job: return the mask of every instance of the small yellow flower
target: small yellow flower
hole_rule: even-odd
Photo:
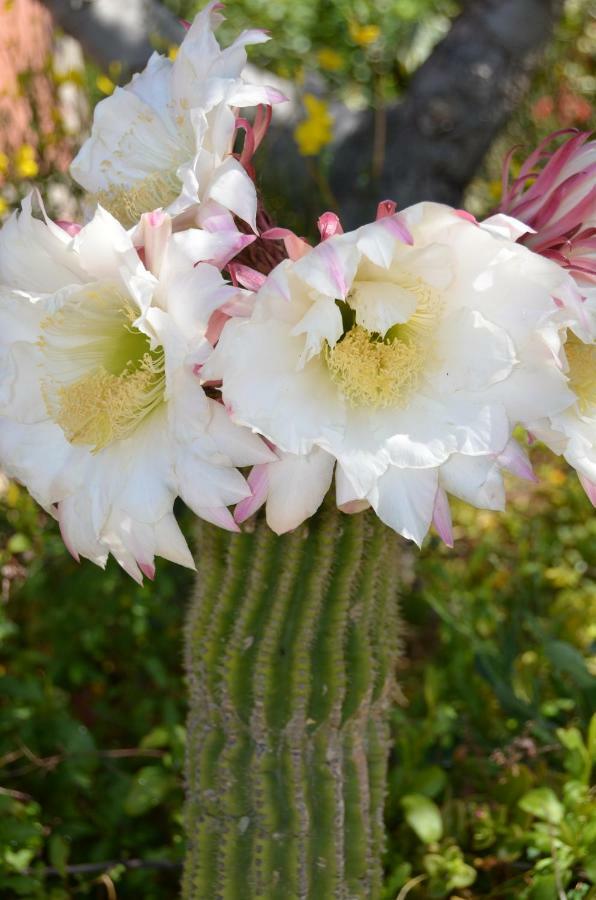
[[[353,41],[360,46],[368,46],[376,42],[380,36],[380,27],[374,24],[366,25],[361,25],[358,23],[353,21],[349,23],[349,32]]]
[[[9,165],[9,160],[7,155],[0,151],[0,175],[4,174],[8,171]]]
[[[97,87],[104,95],[108,96],[112,94],[115,88],[114,82],[105,74],[102,74],[97,77],[96,82]]]
[[[335,72],[342,70],[345,64],[344,57],[338,52],[330,48],[322,48],[317,53],[317,59],[320,66],[324,71]]]
[[[168,51],[168,59],[172,61],[174,61],[177,57],[179,50],[179,46],[173,44],[169,46]]]
[[[6,201],[3,197],[0,196],[0,218],[4,216],[8,211],[8,205]]]
[[[24,144],[18,150],[15,157],[15,169],[18,176],[22,178],[35,178],[39,172],[39,167],[36,158],[36,151],[31,145]]]
[[[294,129],[294,137],[298,145],[299,151],[303,156],[315,156],[319,154],[322,148],[331,142],[333,135],[333,119],[328,109],[326,102],[311,94],[305,94],[303,100],[307,115],[305,119]]]

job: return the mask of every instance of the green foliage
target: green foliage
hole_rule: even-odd
[[[593,785],[596,766],[595,668],[596,608],[596,522],[575,478],[557,465],[538,465],[542,486],[527,489],[512,483],[514,500],[508,514],[476,512],[462,505],[457,510],[455,551],[448,551],[431,538],[417,562],[416,575],[402,602],[411,635],[398,673],[405,698],[392,717],[395,744],[390,775],[389,836],[385,898],[488,897],[506,900],[556,900],[562,890],[569,900],[596,897],[596,803]],[[105,574],[86,562],[78,566],[65,554],[57,530],[20,488],[9,484],[0,507],[0,561],[4,599],[0,619],[0,896],[33,898],[107,897],[107,878],[120,899],[175,897],[180,868],[127,870],[114,862],[130,859],[178,864],[183,858],[181,768],[184,749],[185,690],[181,670],[181,631],[190,575],[161,563],[156,583],[140,589],[111,565]],[[66,866],[108,861],[109,866],[82,876],[66,872]]]
[[[593,790],[596,758],[596,688],[594,648],[596,613],[593,578],[596,565],[596,521],[574,475],[557,465],[538,464],[541,486],[526,489],[512,483],[514,503],[506,515],[457,508],[456,551],[446,551],[430,540],[417,564],[415,579],[405,600],[405,613],[413,628],[400,673],[406,702],[394,715],[395,750],[391,774],[389,874],[385,898],[392,900],[403,890],[411,898],[461,896],[529,900],[596,896],[596,798]]]
[[[460,506],[455,552],[428,541],[403,604],[410,635],[398,672],[404,699],[393,716],[394,749],[390,778],[386,900],[456,897],[508,900],[596,900],[596,802],[594,798],[596,679],[596,519],[575,478],[557,465],[543,466],[541,488],[528,490],[515,486],[514,501],[506,514],[479,513]],[[17,486],[1,487],[0,512],[0,897],[57,900],[80,897],[157,900],[176,896],[180,873],[184,849],[181,822],[185,695],[181,663],[181,630],[191,576],[160,562],[157,583],[140,589],[110,563],[105,574],[86,562],[78,566],[66,555],[55,526]],[[275,39],[250,53],[252,58],[293,79],[317,72],[334,94],[353,105],[382,102],[399,94],[461,4],[447,0],[331,0],[324,2],[237,0],[226,8],[228,36],[253,23],[270,28]],[[590,126],[589,98],[595,88],[593,18],[586,28],[590,0],[569,0],[562,26],[531,94],[472,187],[468,200],[474,212],[483,213],[497,202],[501,160],[511,144],[535,145],[546,133],[562,125]],[[163,862],[164,867],[128,870],[117,861]],[[168,0],[178,13],[190,17],[196,6],[186,0]],[[67,867],[107,862],[96,871],[76,875]],[[99,97],[96,69],[88,68],[87,80]],[[30,183],[10,185],[20,197]]]
[[[164,565],[160,568],[159,589],[138,587],[111,564],[105,573],[86,563],[79,566],[65,554],[58,532],[21,488],[9,484],[2,498],[0,512],[0,565],[4,601],[0,606],[0,896],[60,899],[73,896],[105,897],[107,889],[96,882],[103,874],[115,884],[119,896],[159,898],[175,896],[180,867],[127,872],[123,867],[66,877],[66,865],[140,858],[178,865],[182,854],[182,767],[184,751],[184,687],[182,683],[180,633],[185,601],[193,579],[189,572]],[[56,875],[43,875],[47,866],[56,870]]]

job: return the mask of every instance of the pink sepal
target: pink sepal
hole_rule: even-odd
[[[334,213],[329,211],[320,216],[317,223],[321,238],[322,242],[323,241],[337,234],[343,234],[344,231],[338,216]]]
[[[252,492],[251,496],[241,501],[235,506],[234,517],[236,523],[241,524],[258,511],[266,501],[269,486],[268,471],[268,463],[254,466],[247,478],[247,482]]]
[[[502,453],[497,456],[497,461],[502,467],[518,477],[533,483],[538,483],[539,480],[534,472],[530,461],[527,455],[519,444],[514,440],[510,440],[504,449]]]
[[[216,309],[210,316],[207,329],[205,336],[206,340],[214,347],[217,343],[220,337],[224,327],[231,317],[229,314],[224,313],[222,309]]]
[[[578,473],[579,480],[584,490],[592,505],[596,507],[596,484],[590,481],[587,477],[582,474]]]
[[[172,218],[160,208],[141,216],[140,230],[143,247],[143,261],[146,268],[158,278],[165,252],[172,233]]]
[[[433,512],[433,523],[439,536],[448,547],[453,548],[454,544],[454,540],[451,513],[448,498],[444,489],[439,487],[436,494]]]
[[[74,237],[81,231],[83,226],[73,222],[65,220],[58,220],[55,224],[65,231],[69,236]]]
[[[283,240],[288,257],[294,261],[299,259],[306,255],[313,248],[302,238],[298,237],[295,233],[288,229],[276,227],[267,230],[261,234],[261,238],[269,240]]]
[[[462,219],[471,223],[477,225],[479,224],[475,216],[465,210],[461,209],[455,210],[455,215]]]
[[[151,581],[154,581],[156,572],[155,565],[148,563],[144,563],[137,560],[137,564],[143,575]]]
[[[396,213],[397,209],[397,205],[395,201],[389,200],[384,200],[379,203],[377,208],[376,217],[376,221],[387,217],[392,216]]]
[[[238,263],[230,263],[228,269],[232,282],[253,291],[258,291],[260,287],[266,282],[266,276],[254,269],[245,265]]]

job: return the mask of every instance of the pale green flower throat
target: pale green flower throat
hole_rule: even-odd
[[[129,437],[143,420],[164,402],[165,388],[164,352],[161,348],[152,350],[147,336],[132,325],[137,315],[128,299],[115,288],[93,286],[83,290],[42,323],[43,335],[40,341],[46,376],[41,384],[48,413],[72,444],[89,446],[94,453],[114,442]]]

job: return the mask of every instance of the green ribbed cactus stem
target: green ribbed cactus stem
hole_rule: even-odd
[[[202,522],[198,534],[199,577],[186,631],[186,661],[190,690],[187,766],[187,822],[188,850],[183,881],[183,900],[356,900],[380,897],[384,843],[383,813],[389,740],[387,718],[395,690],[394,672],[399,641],[398,594],[401,541],[369,512],[349,517],[326,504],[310,521],[292,533],[278,538],[259,517],[252,531],[234,536]]]

